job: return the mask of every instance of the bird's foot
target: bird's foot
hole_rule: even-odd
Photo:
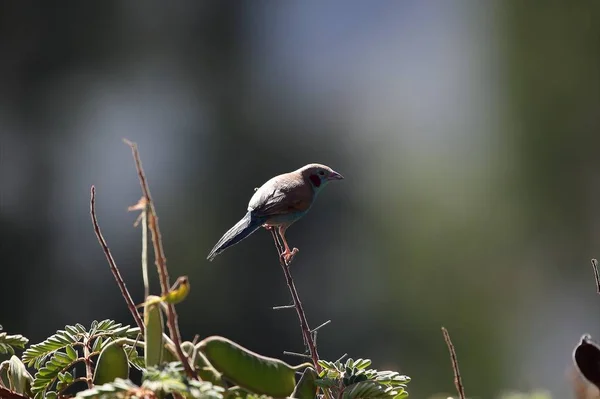
[[[263,224],[262,227],[269,231],[272,230],[273,227],[267,224]]]
[[[293,248],[290,252],[289,249],[281,254],[281,256],[286,266],[290,264],[292,261],[295,255],[299,252],[298,248]]]

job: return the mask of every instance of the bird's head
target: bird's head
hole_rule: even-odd
[[[315,191],[318,191],[322,188],[329,182],[333,180],[342,180],[343,176],[327,166],[320,164],[312,163],[314,164],[309,164],[299,169],[299,171],[303,178],[311,184]]]

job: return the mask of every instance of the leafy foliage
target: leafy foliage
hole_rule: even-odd
[[[184,375],[182,366],[180,362],[172,362],[157,368],[150,368],[143,373],[141,386],[137,386],[128,380],[116,379],[114,382],[96,386],[92,389],[88,389],[77,394],[77,398],[104,399],[122,398],[134,396],[141,397],[151,397],[162,398],[169,394],[179,394],[185,398],[196,399],[222,399],[225,389],[218,386],[214,386],[209,382],[192,380],[188,380]]]
[[[102,348],[116,339],[126,337],[135,337],[139,332],[138,328],[131,328],[111,320],[104,320],[100,322],[93,321],[88,331],[80,323],[73,326],[67,325],[64,330],[60,330],[42,342],[31,346],[22,354],[23,362],[38,369],[31,388],[36,397],[40,397],[56,383],[56,388],[59,392],[69,387],[76,380],[73,376],[75,364],[85,361],[83,347],[87,348],[88,358],[97,355]]]
[[[392,398],[399,399],[408,397],[408,393],[406,390],[406,384],[411,381],[409,377],[393,371],[378,371],[374,369],[366,369],[372,364],[369,359],[358,359],[354,360],[350,358],[344,364],[340,361],[332,362],[321,360],[319,362],[323,369],[319,375],[320,379],[315,381],[317,385],[323,388],[331,389],[335,397],[341,396],[348,399],[369,398]]]
[[[206,381],[188,380],[183,372],[183,367],[180,362],[172,362],[160,367],[152,367],[144,371],[142,387],[152,391],[161,396],[173,393],[178,393],[187,398],[208,399],[222,399],[225,389],[219,386],[215,386],[211,383]]]
[[[139,354],[136,349],[136,348],[131,345],[124,345],[124,348],[127,354],[130,364],[140,371],[144,369],[145,365],[144,357],[143,356],[139,356]]]
[[[79,398],[101,399],[122,398],[129,397],[131,392],[139,391],[137,390],[141,389],[129,380],[117,379],[114,382],[101,385],[96,385],[95,387],[80,392],[75,396]]]
[[[14,348],[18,348],[23,349],[29,340],[21,335],[8,335],[6,332],[0,332],[0,349],[0,354],[4,354],[13,355],[15,354]],[[0,324],[0,331],[3,329]]]

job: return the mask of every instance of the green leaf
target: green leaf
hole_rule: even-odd
[[[124,348],[128,358],[130,364],[134,367],[139,370],[141,370],[145,369],[145,363],[144,358],[139,356],[139,353],[138,353],[136,348],[129,345],[124,345]]]
[[[80,341],[83,336],[81,333],[77,335],[65,334],[65,331],[57,331],[57,333],[40,343],[31,345],[22,355],[22,359],[25,364],[29,366],[34,366],[39,369],[44,361],[51,355],[58,350],[66,347]]]
[[[5,354],[14,355],[14,348],[18,348],[23,349],[28,342],[28,339],[19,334],[15,335],[9,335],[5,332],[0,332],[0,350],[0,354]],[[0,325],[0,331],[3,330]]]
[[[74,378],[72,374],[71,373],[67,371],[66,373],[65,371],[65,376],[64,381],[68,383],[72,383],[74,380]]]
[[[92,348],[92,352],[95,352],[100,351],[103,341],[102,337],[101,336],[97,338],[96,338],[93,344]]]
[[[91,326],[89,330],[89,335],[92,336],[95,334],[99,324],[97,320],[93,320],[91,324]]]
[[[78,358],[78,354],[76,350],[74,349],[72,345],[67,345],[65,349],[67,358],[72,361]]]
[[[65,329],[71,336],[75,336],[79,334],[81,332],[74,326],[67,325],[66,324]]]
[[[319,360],[318,362],[324,369],[331,370],[337,370],[334,364],[334,363],[324,360]]]
[[[355,361],[354,366],[355,367],[360,370],[363,369],[364,369],[371,365],[371,360],[369,359],[364,359],[360,358]]]
[[[40,392],[44,392],[52,387],[52,386],[58,379],[61,383],[57,384],[57,389],[60,390],[71,384],[74,378],[68,371],[70,369],[78,362],[83,361],[83,358],[72,359],[65,353],[56,351],[53,355],[50,360],[46,362],[44,367],[40,368],[34,377],[34,380],[32,386],[32,392],[35,394]]]

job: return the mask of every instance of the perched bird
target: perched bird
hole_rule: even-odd
[[[283,259],[288,263],[297,252],[297,247],[291,251],[285,238],[285,233],[287,228],[307,213],[318,193],[326,186],[329,181],[343,179],[343,176],[324,165],[313,163],[292,172],[283,174],[273,177],[256,190],[249,202],[246,215],[242,219],[223,235],[206,258],[211,261],[224,250],[238,243],[250,235],[262,226],[268,229],[277,228],[284,245]]]
[[[135,307],[144,307],[144,306],[162,302],[168,302],[166,303],[176,304],[182,302],[186,298],[189,293],[191,287],[187,276],[180,276],[166,294],[160,297],[155,296],[154,298],[138,305]]]

